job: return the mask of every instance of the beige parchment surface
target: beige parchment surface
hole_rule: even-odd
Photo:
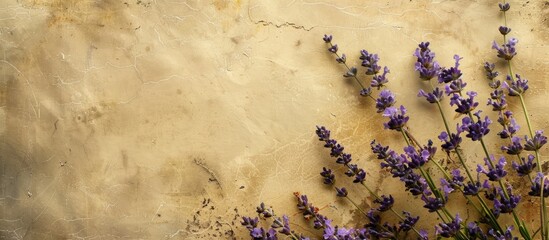
[[[410,109],[410,127],[421,140],[435,139],[443,128],[435,108],[416,98],[417,91],[423,86],[413,69],[413,52],[420,41],[430,41],[440,64],[451,67],[455,53],[463,56],[462,67],[469,88],[479,90],[479,99],[484,103],[489,91],[482,68],[483,61],[497,61],[490,43],[495,39],[502,41],[496,28],[504,21],[495,1],[431,1],[419,0],[353,1],[283,0],[279,1],[83,0],[1,0],[0,8],[0,239],[244,239],[248,237],[239,224],[240,216],[254,215],[255,206],[263,201],[277,212],[290,214],[293,229],[316,238],[321,234],[299,218],[292,192],[306,193],[324,214],[349,227],[358,226],[363,219],[349,203],[336,199],[332,190],[321,185],[319,173],[323,165],[335,168],[341,186],[349,186],[353,198],[365,209],[372,204],[365,189],[353,186],[315,137],[315,125],[326,125],[368,173],[367,183],[380,193],[396,195],[396,209],[405,209],[422,216],[420,226],[432,232],[437,220],[421,208],[421,201],[404,193],[402,185],[385,174],[379,174],[379,164],[369,149],[369,141],[377,139],[398,149],[404,146],[397,133],[383,130],[382,121],[371,101],[357,96],[357,84],[342,78],[343,67],[335,63],[321,39],[324,33],[332,34],[351,64],[358,64],[359,51],[363,49],[380,54],[382,64],[391,68],[389,87],[396,93],[398,104],[405,104]],[[531,82],[526,99],[535,129],[548,129],[547,82],[549,78],[549,2],[540,0],[513,1],[507,20],[519,42],[514,69]],[[537,203],[525,201],[520,213],[530,226],[536,225]],[[472,166],[482,160],[479,144],[465,142],[467,161]],[[510,99],[510,107],[524,124],[517,99]],[[457,199],[450,207],[464,216],[468,214]],[[501,142],[495,138],[488,146],[498,155]],[[491,112],[482,102],[480,109]],[[513,185],[524,186],[519,178]]]

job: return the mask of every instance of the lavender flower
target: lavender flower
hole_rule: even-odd
[[[513,209],[517,207],[521,199],[521,196],[512,194],[512,190],[510,186],[509,185],[507,189],[508,197],[504,195],[503,191],[500,191],[499,194],[500,198],[498,199],[494,199],[494,210],[496,214],[505,213],[510,213],[514,210]]]
[[[352,181],[355,183],[363,183],[365,179],[366,175],[366,172],[362,169],[358,169],[357,174],[356,172],[355,179]]]
[[[345,165],[349,164],[352,160],[352,158],[351,154],[343,153],[336,159],[336,163]]]
[[[367,75],[374,75],[378,73],[381,69],[381,66],[378,65],[379,58],[377,54],[373,54],[367,53],[369,52],[365,50],[361,50],[361,54],[360,59],[362,60],[362,64],[361,65],[367,69],[366,74]]]
[[[345,62],[346,64],[346,55],[344,54],[342,54],[341,57],[336,58],[336,62],[344,64]]]
[[[486,75],[489,80],[494,80],[499,74],[499,72],[493,70],[496,68],[494,63],[485,62],[484,66],[485,72],[486,70]],[[492,88],[494,88],[493,86]],[[495,88],[497,88],[496,86]]]
[[[333,53],[337,53],[338,49],[338,45],[336,44],[334,45],[332,45],[329,49],[328,47],[328,51]]]
[[[477,118],[477,122],[471,121],[473,120],[468,117],[466,117],[462,119],[462,125],[457,127],[462,131],[467,132],[466,137],[470,138],[474,141],[480,140],[482,137],[488,134],[490,130],[488,126],[492,123],[491,122],[490,119],[486,116],[484,121],[481,121],[479,116],[480,112],[478,112],[474,114]]]
[[[516,49],[516,45],[519,41],[515,38],[510,38],[507,43],[506,43],[501,46],[496,43],[496,41],[494,41],[492,45],[492,49],[496,49],[498,54],[497,55],[498,57],[503,59],[506,60],[510,60],[517,54]]]
[[[535,178],[531,187],[531,191],[528,194],[531,196],[541,196],[542,187],[543,189],[543,198],[545,198],[549,197],[549,180],[543,177],[545,176],[540,172],[538,172]],[[543,183],[543,188],[542,185],[542,181]]]
[[[378,143],[376,145],[376,141],[374,139],[370,144],[373,153],[377,154],[377,159],[386,159],[391,151],[389,151],[389,146],[384,146]]]
[[[267,208],[263,202],[257,207],[256,206],[256,211],[261,217],[261,214],[264,218],[268,218],[273,216],[274,214],[274,210],[273,212],[272,208]]]
[[[507,11],[510,9],[510,4],[508,3],[499,3],[498,6],[499,4],[500,11],[506,12]]]
[[[490,93],[491,97],[492,98],[488,99],[488,104],[486,105],[490,105],[494,108],[491,109],[494,111],[502,111],[506,109],[507,107],[507,103],[505,97],[502,90],[501,89],[497,89]]]
[[[476,183],[469,182],[468,183],[464,185],[464,187],[463,191],[464,195],[475,196],[476,196],[479,194],[481,187],[481,186],[480,182],[474,182]]]
[[[438,226],[435,226],[435,231],[436,235],[440,235],[440,236],[448,238],[456,236],[459,233],[460,229],[460,225],[462,221],[463,220],[457,214],[456,216],[451,222],[447,224],[443,223],[439,223]]]
[[[424,80],[429,80],[433,78],[439,74],[440,68],[438,62],[434,61],[435,53],[429,49],[429,42],[423,42],[419,44],[419,47],[415,51],[414,56],[417,57],[417,61],[415,64],[415,70],[419,72],[420,78]]]
[[[388,67],[384,67],[384,71],[382,75],[375,75],[372,80],[370,85],[371,87],[375,87],[378,89],[379,89],[385,85],[388,81],[387,76],[386,78],[387,73],[390,73],[390,71]]]
[[[445,85],[445,94],[449,96],[454,93],[460,93],[467,85],[467,83],[463,82],[462,79],[457,79],[448,84]]]
[[[316,126],[317,130],[316,131],[317,136],[319,137],[319,141],[325,141],[330,140],[330,131],[323,126]]]
[[[456,105],[456,107],[455,112],[463,114],[467,114],[473,111],[479,104],[479,103],[474,101],[474,97],[477,96],[477,93],[473,91],[470,91],[466,93],[469,97],[470,98],[463,98],[459,95],[458,94],[454,94],[450,101],[450,105],[452,106]]]
[[[527,79],[522,79],[520,75],[516,73],[516,76],[515,74],[516,80],[514,80],[508,75],[505,82],[503,82],[503,87],[508,90],[509,97],[510,96],[518,96],[524,93],[529,88]]]
[[[289,222],[289,220],[288,216],[284,215],[283,216],[283,224],[282,228],[279,232],[285,235],[291,235],[292,233]]]
[[[443,96],[444,92],[442,91],[437,87],[432,91],[434,92],[427,93],[423,90],[421,89],[418,94],[417,96],[420,97],[424,96],[429,103],[436,103],[441,101]]]
[[[345,187],[339,188],[336,187],[335,190],[336,188],[336,195],[339,197],[346,197],[348,194],[348,192]]]
[[[537,130],[539,131],[536,131],[534,136],[533,139],[529,139],[528,136],[525,136],[525,140],[524,149],[527,151],[536,151],[540,149],[541,149],[541,147],[547,143],[547,137],[543,135],[543,131],[541,130]]]
[[[327,43],[331,43],[333,37],[331,36],[333,35],[327,35],[325,34],[323,38],[323,40]]]
[[[419,175],[410,171],[405,175],[399,179],[405,183],[406,192],[407,191],[409,191],[414,196],[423,194],[426,189],[427,191],[428,186],[425,179]]]
[[[382,90],[380,94],[379,93],[379,98],[376,99],[376,108],[378,109],[377,112],[380,113],[384,111],[389,107],[393,106],[395,102],[395,97],[393,93],[391,91],[387,90]]]
[[[462,141],[462,138],[459,136],[461,132],[458,128],[458,133],[453,133],[449,135],[444,130],[438,137],[439,139],[444,142],[441,146],[443,150],[444,150],[448,153],[453,150],[457,149],[459,145]]]
[[[253,218],[249,217],[242,217],[242,221],[241,224],[250,230],[256,228],[259,221],[258,217]]]
[[[404,220],[400,221],[399,224],[399,231],[406,232],[412,229],[418,221],[419,220],[419,216],[415,217],[412,217],[410,213],[403,210]]]
[[[324,184],[329,185],[331,185],[335,183],[335,176],[332,171],[331,169],[327,169],[326,167],[323,167],[323,171],[319,174],[324,178]]]
[[[513,226],[509,226],[503,234],[494,230],[495,229],[490,229],[488,233],[491,236],[495,238],[493,239],[500,240],[518,240],[518,237],[513,237],[512,234]]]
[[[388,129],[399,131],[401,131],[409,119],[409,118],[410,117],[406,116],[406,111],[405,107],[401,105],[399,109],[392,107],[386,108],[382,116],[389,117],[389,121],[386,123],[384,123],[385,128]]]
[[[511,28],[510,28],[506,26],[500,26],[498,29],[501,34],[505,36],[506,35],[511,32]]]
[[[507,173],[504,169],[505,164],[506,166],[506,161],[505,157],[502,156],[499,160],[497,164],[493,164],[495,160],[493,155],[489,158],[491,159],[485,158],[484,161],[485,159],[485,164],[487,167],[486,169],[481,166],[482,165],[477,165],[477,172],[482,173],[483,173],[488,177],[490,181],[498,181],[502,179],[503,177],[507,175]]]
[[[382,169],[383,168],[388,168],[394,177],[404,177],[409,173],[411,172],[411,168],[406,164],[406,156],[404,155],[399,155],[392,151],[391,150],[388,157],[384,159],[384,161],[380,163]]]
[[[381,199],[375,199],[374,202],[380,204],[380,206],[376,209],[380,212],[384,212],[391,209],[394,203],[394,199],[391,195],[387,196],[383,195],[379,198]]]
[[[462,76],[462,73],[460,69],[459,71],[459,66],[460,66],[459,62],[462,58],[458,55],[454,55],[455,62],[455,66],[448,69],[442,69],[438,76],[438,82],[441,83],[449,83],[458,79]]]
[[[465,230],[466,230],[466,234],[469,240],[470,239],[474,240],[476,239],[485,240],[489,239],[487,237],[479,226],[474,222],[469,222]]]
[[[412,169],[421,167],[422,166],[429,160],[430,154],[426,149],[422,150],[420,154],[416,151],[414,147],[410,146],[404,148],[404,150],[409,160],[408,165]]]
[[[445,204],[445,200],[441,198],[437,197],[430,197],[431,193],[427,190],[425,190],[426,193],[423,194],[421,198],[423,200],[425,204],[423,207],[428,209],[429,212],[435,212],[443,208]]]
[[[512,137],[512,142],[511,144],[506,146],[502,146],[501,148],[504,152],[505,150],[507,154],[512,155],[516,155],[521,153],[523,148],[523,147],[520,141],[522,140],[518,137]]]
[[[532,161],[536,158],[533,155],[529,154],[528,156],[528,160],[524,159],[526,158],[521,158],[523,163],[524,164],[519,164],[515,162],[512,163],[512,167],[514,168],[519,176],[525,176],[530,174],[537,165],[537,164]]]
[[[452,185],[455,189],[458,186],[463,186],[463,183],[465,179],[461,174],[460,170],[459,169],[455,169],[451,171],[452,178],[451,181],[451,187]]]
[[[344,77],[355,77],[357,73],[357,69],[355,67],[351,67],[343,76]]]
[[[503,139],[508,138],[514,135],[520,128],[520,127],[516,122],[516,120],[512,117],[513,113],[510,111],[506,111],[502,114],[500,114],[500,116],[497,121],[505,128],[502,131],[498,133],[498,136]]]
[[[364,97],[370,96],[372,92],[372,91],[371,87],[367,87],[369,88],[364,88],[360,91],[360,95]]]

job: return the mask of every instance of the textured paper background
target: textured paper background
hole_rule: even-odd
[[[385,1],[238,1],[87,0],[3,0],[0,9],[0,172],[0,239],[178,239],[247,238],[239,225],[239,215],[253,215],[256,204],[264,201],[278,212],[291,214],[294,230],[315,236],[320,234],[299,219],[292,193],[298,191],[309,196],[324,214],[348,226],[354,226],[363,219],[347,203],[337,200],[331,190],[322,186],[318,173],[323,166],[336,167],[315,137],[313,128],[318,124],[326,125],[354,156],[357,162],[368,170],[368,183],[381,193],[397,194],[396,208],[422,215],[421,225],[431,230],[437,219],[426,215],[420,204],[404,193],[401,185],[379,172],[378,163],[369,151],[368,144],[374,138],[397,147],[403,146],[396,133],[382,130],[382,118],[376,114],[372,102],[357,96],[357,85],[341,77],[343,68],[334,62],[321,39],[323,34],[330,32],[351,63],[356,64],[359,50],[363,49],[380,54],[382,64],[390,67],[390,87],[411,112],[410,128],[423,140],[434,138],[443,128],[434,109],[415,97],[421,84],[413,70],[413,52],[419,42],[430,41],[442,66],[452,65],[455,52],[464,57],[462,64],[468,86],[479,90],[481,101],[489,97],[482,67],[484,61],[495,61],[495,54],[490,48],[493,39],[501,40],[497,28],[503,21],[495,1],[423,1],[419,0]],[[526,101],[532,114],[534,127],[548,129],[547,103],[549,2],[540,0],[513,1],[508,22],[519,41],[516,70],[532,83]],[[365,209],[370,203],[365,190],[350,186],[354,197]],[[471,165],[481,160],[478,145],[469,144],[468,161]],[[524,218],[537,212],[536,203],[527,203],[520,213]],[[509,105],[521,117],[520,107],[514,98]],[[490,146],[497,154],[500,142],[492,141]],[[342,176],[339,183],[350,185]]]

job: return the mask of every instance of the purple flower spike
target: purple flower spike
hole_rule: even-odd
[[[256,206],[256,211],[260,216],[261,214],[264,218],[268,218],[273,216],[274,214],[273,210],[271,208],[267,208],[263,202],[257,207]]]
[[[388,81],[387,76],[386,78],[387,73],[390,73],[390,71],[388,67],[384,67],[384,71],[382,75],[375,75],[372,80],[371,83],[371,87],[375,87],[378,89],[379,89],[385,85]]]
[[[365,50],[361,50],[361,54],[360,59],[362,60],[362,64],[361,65],[367,69],[366,74],[367,75],[373,75],[377,74],[381,70],[381,66],[378,65],[379,58],[377,54],[373,54],[367,53],[369,52]]]
[[[483,173],[488,177],[490,181],[498,181],[502,179],[503,177],[507,175],[507,173],[504,169],[505,164],[506,166],[506,161],[505,157],[501,157],[497,164],[494,164],[495,160],[493,156],[490,156],[490,159],[486,158],[484,159],[485,161],[485,165],[487,166],[487,170],[480,165],[477,166],[477,172],[482,173]]]
[[[415,70],[419,72],[420,78],[424,80],[429,80],[439,75],[440,69],[438,62],[434,61],[435,53],[429,49],[429,42],[422,42],[416,50],[413,56],[417,57],[417,61],[415,65]]]
[[[399,179],[405,183],[406,190],[410,192],[411,194],[415,196],[423,194],[423,193],[428,187],[428,186],[425,179],[419,175],[414,173],[410,171],[404,176]]]
[[[444,208],[444,202],[442,199],[434,197],[428,197],[422,196],[422,200],[426,203],[425,204],[423,207],[428,209],[429,212],[434,212],[440,210],[443,206]]]
[[[349,194],[348,193],[345,187],[339,188],[336,187],[335,190],[336,188],[336,195],[339,197],[345,197]]]
[[[473,111],[479,104],[479,103],[474,101],[474,97],[477,96],[477,93],[473,91],[470,91],[466,93],[469,97],[470,98],[464,98],[457,94],[453,95],[450,101],[450,105],[452,106],[456,105],[456,107],[455,112],[463,114],[467,114]]]
[[[480,117],[476,114],[474,114],[478,117],[477,122],[473,122],[469,117],[466,117],[462,119],[462,125],[457,127],[462,131],[463,131],[467,132],[466,137],[470,138],[474,141],[480,140],[483,136],[487,135],[490,131],[489,126],[491,124],[491,120],[486,116],[484,121],[480,120]]]
[[[409,159],[408,166],[413,169],[418,168],[424,165],[429,159],[430,155],[429,151],[424,149],[421,153],[418,153],[414,147],[410,146],[404,148],[404,150],[406,154]]]
[[[387,108],[384,112],[383,116],[389,117],[390,120],[386,123],[384,123],[385,128],[395,130],[400,132],[410,118],[406,115],[406,109],[405,107],[401,105],[399,109],[392,107]]]
[[[333,53],[337,53],[338,49],[338,47],[336,43],[335,45],[332,45],[329,49],[328,47],[328,51]]]
[[[253,218],[249,217],[242,217],[242,221],[241,224],[250,230],[251,230],[258,226],[257,225],[259,221],[258,217]]]
[[[488,239],[487,237],[479,226],[474,222],[469,222],[467,225],[466,229],[466,233],[470,240],[471,239],[479,239],[484,240]]]
[[[443,97],[444,92],[442,91],[437,87],[432,91],[434,92],[427,93],[423,90],[420,90],[418,94],[418,97],[425,97],[428,102],[431,103],[436,103],[441,101]]]
[[[323,38],[323,39],[326,43],[330,43],[331,42],[333,37],[331,36],[333,35],[327,35],[325,34]]]
[[[504,12],[509,10],[510,8],[510,4],[508,3],[499,3],[498,6],[499,4],[500,11],[503,11]]]
[[[501,34],[505,36],[506,35],[511,32],[511,28],[510,28],[506,26],[500,26],[498,29]]]
[[[352,181],[355,183],[363,183],[365,179],[366,175],[366,173],[363,169],[359,169],[355,176],[355,179]]]
[[[394,203],[394,198],[390,195],[388,196],[382,195],[380,199],[378,199],[374,200],[374,204],[375,203],[381,204],[380,205],[377,209],[379,212],[383,212],[387,211],[391,209]]]
[[[453,150],[457,149],[457,148],[462,141],[462,138],[458,135],[462,132],[458,130],[458,132],[457,134],[453,133],[450,135],[448,135],[444,130],[438,137],[439,139],[444,142],[441,146],[443,150],[444,150],[448,153]]]
[[[453,93],[460,93],[467,85],[467,83],[463,82],[462,79],[458,79],[454,81],[453,81],[450,83],[445,85],[445,92],[448,96],[452,94]]]
[[[501,46],[497,44],[498,43],[494,41],[492,45],[492,49],[496,49],[498,54],[497,55],[498,57],[503,59],[506,60],[510,60],[517,54],[516,49],[516,45],[519,41],[515,38],[510,38],[507,43],[506,43]]]
[[[345,63],[346,61],[346,55],[344,54],[342,54],[341,57],[336,58],[336,62],[341,63]]]
[[[399,230],[405,232],[406,232],[412,229],[418,221],[419,220],[419,216],[415,217],[412,217],[410,213],[405,211],[403,211],[404,219],[403,221],[399,222]]]
[[[282,228],[279,232],[285,235],[291,235],[292,233],[291,229],[290,228],[289,219],[287,215],[283,215],[283,224]]]
[[[491,105],[493,111],[502,111],[506,109],[507,108],[507,104],[505,96],[503,93],[504,92],[500,89],[497,89],[490,93],[491,97],[492,98],[488,99],[488,104],[486,105]]]
[[[460,229],[460,225],[462,221],[462,220],[458,214],[457,214],[455,218],[449,223],[447,224],[443,223],[439,223],[438,226],[435,226],[435,234],[446,238],[450,238],[455,236],[459,233]]]
[[[323,126],[316,126],[317,130],[316,131],[317,136],[319,137],[319,141],[325,141],[330,140],[330,131],[328,130]]]
[[[371,87],[367,87],[369,88],[363,88],[360,92],[359,94],[364,97],[371,96],[372,91]]]
[[[495,239],[498,240],[516,240],[520,239],[517,237],[513,237],[512,233],[513,227],[514,226],[508,226],[506,230],[503,234],[499,232],[494,230],[495,229],[490,229],[488,233],[491,236]]]
[[[494,80],[499,74],[499,72],[495,71],[494,72],[495,66],[495,64],[493,63],[486,62],[484,65],[484,70],[485,68],[487,78],[490,80]],[[492,88],[494,88],[493,86]],[[496,86],[495,88],[497,88]]]
[[[544,178],[544,176],[542,173],[538,172],[534,180],[534,182],[532,186],[531,185],[531,190],[528,194],[531,196],[541,196],[542,184],[543,181],[543,197],[545,198],[549,197],[549,180]]]
[[[514,210],[513,209],[517,207],[521,199],[521,196],[512,194],[512,190],[510,186],[507,188],[507,192],[509,196],[510,197],[506,197],[503,192],[504,191],[500,191],[499,194],[500,198],[498,199],[494,199],[494,211],[496,214],[505,213],[510,213]]]
[[[460,170],[458,169],[453,169],[451,173],[452,177],[452,181],[451,183],[453,187],[462,186],[465,179],[461,174]]]
[[[454,55],[455,62],[455,66],[448,69],[442,69],[438,76],[438,82],[441,83],[448,83],[454,81],[458,79],[462,76],[462,73],[460,69],[459,71],[459,66],[460,66],[459,62],[462,58],[458,55]]]
[[[525,141],[524,149],[527,151],[536,151],[540,149],[541,149],[541,147],[547,143],[547,137],[543,135],[543,131],[542,130],[538,130],[535,134],[533,138],[534,139],[529,139],[526,135],[525,138],[526,143]]]
[[[480,182],[474,182],[476,183],[468,182],[465,186],[464,184],[464,189],[463,191],[464,195],[477,196],[481,188],[481,186]]]
[[[379,93],[379,98],[376,99],[376,108],[378,109],[377,112],[380,113],[384,111],[389,107],[393,106],[395,102],[395,97],[393,93],[391,91],[387,90],[382,90],[380,94]]]
[[[351,67],[343,76],[344,77],[355,77],[357,73],[357,69],[355,67]]]
[[[389,158],[389,146],[384,146],[378,143],[376,145],[376,141],[374,139],[370,144],[373,153],[377,154],[377,159],[386,159],[388,156]]]
[[[509,97],[510,96],[518,96],[523,94],[529,88],[527,79],[522,79],[520,75],[516,73],[516,80],[514,80],[509,76],[507,76],[506,81],[503,82],[503,87],[508,90]]]
[[[505,139],[513,136],[520,128],[520,127],[516,122],[516,121],[513,117],[512,118],[513,114],[511,111],[506,111],[502,114],[500,114],[500,116],[497,121],[499,121],[497,122],[505,128],[500,132],[497,134],[501,137],[499,138]]]
[[[521,138],[517,137],[512,137],[512,142],[510,145],[506,146],[502,146],[501,148],[504,152],[505,150],[507,154],[512,155],[516,155],[521,153],[523,149],[523,147],[521,143]]]
[[[343,153],[336,159],[336,163],[345,165],[349,164],[352,160],[352,158],[351,154]]]
[[[324,184],[329,185],[330,185],[334,184],[335,180],[335,176],[332,171],[333,170],[323,167],[323,171],[319,174],[324,178]]]
[[[537,165],[537,164],[533,162],[535,158],[533,155],[530,154],[529,153],[527,161],[525,158],[521,158],[523,163],[525,164],[519,164],[515,162],[512,163],[512,167],[514,168],[519,176],[525,176],[530,174]]]

